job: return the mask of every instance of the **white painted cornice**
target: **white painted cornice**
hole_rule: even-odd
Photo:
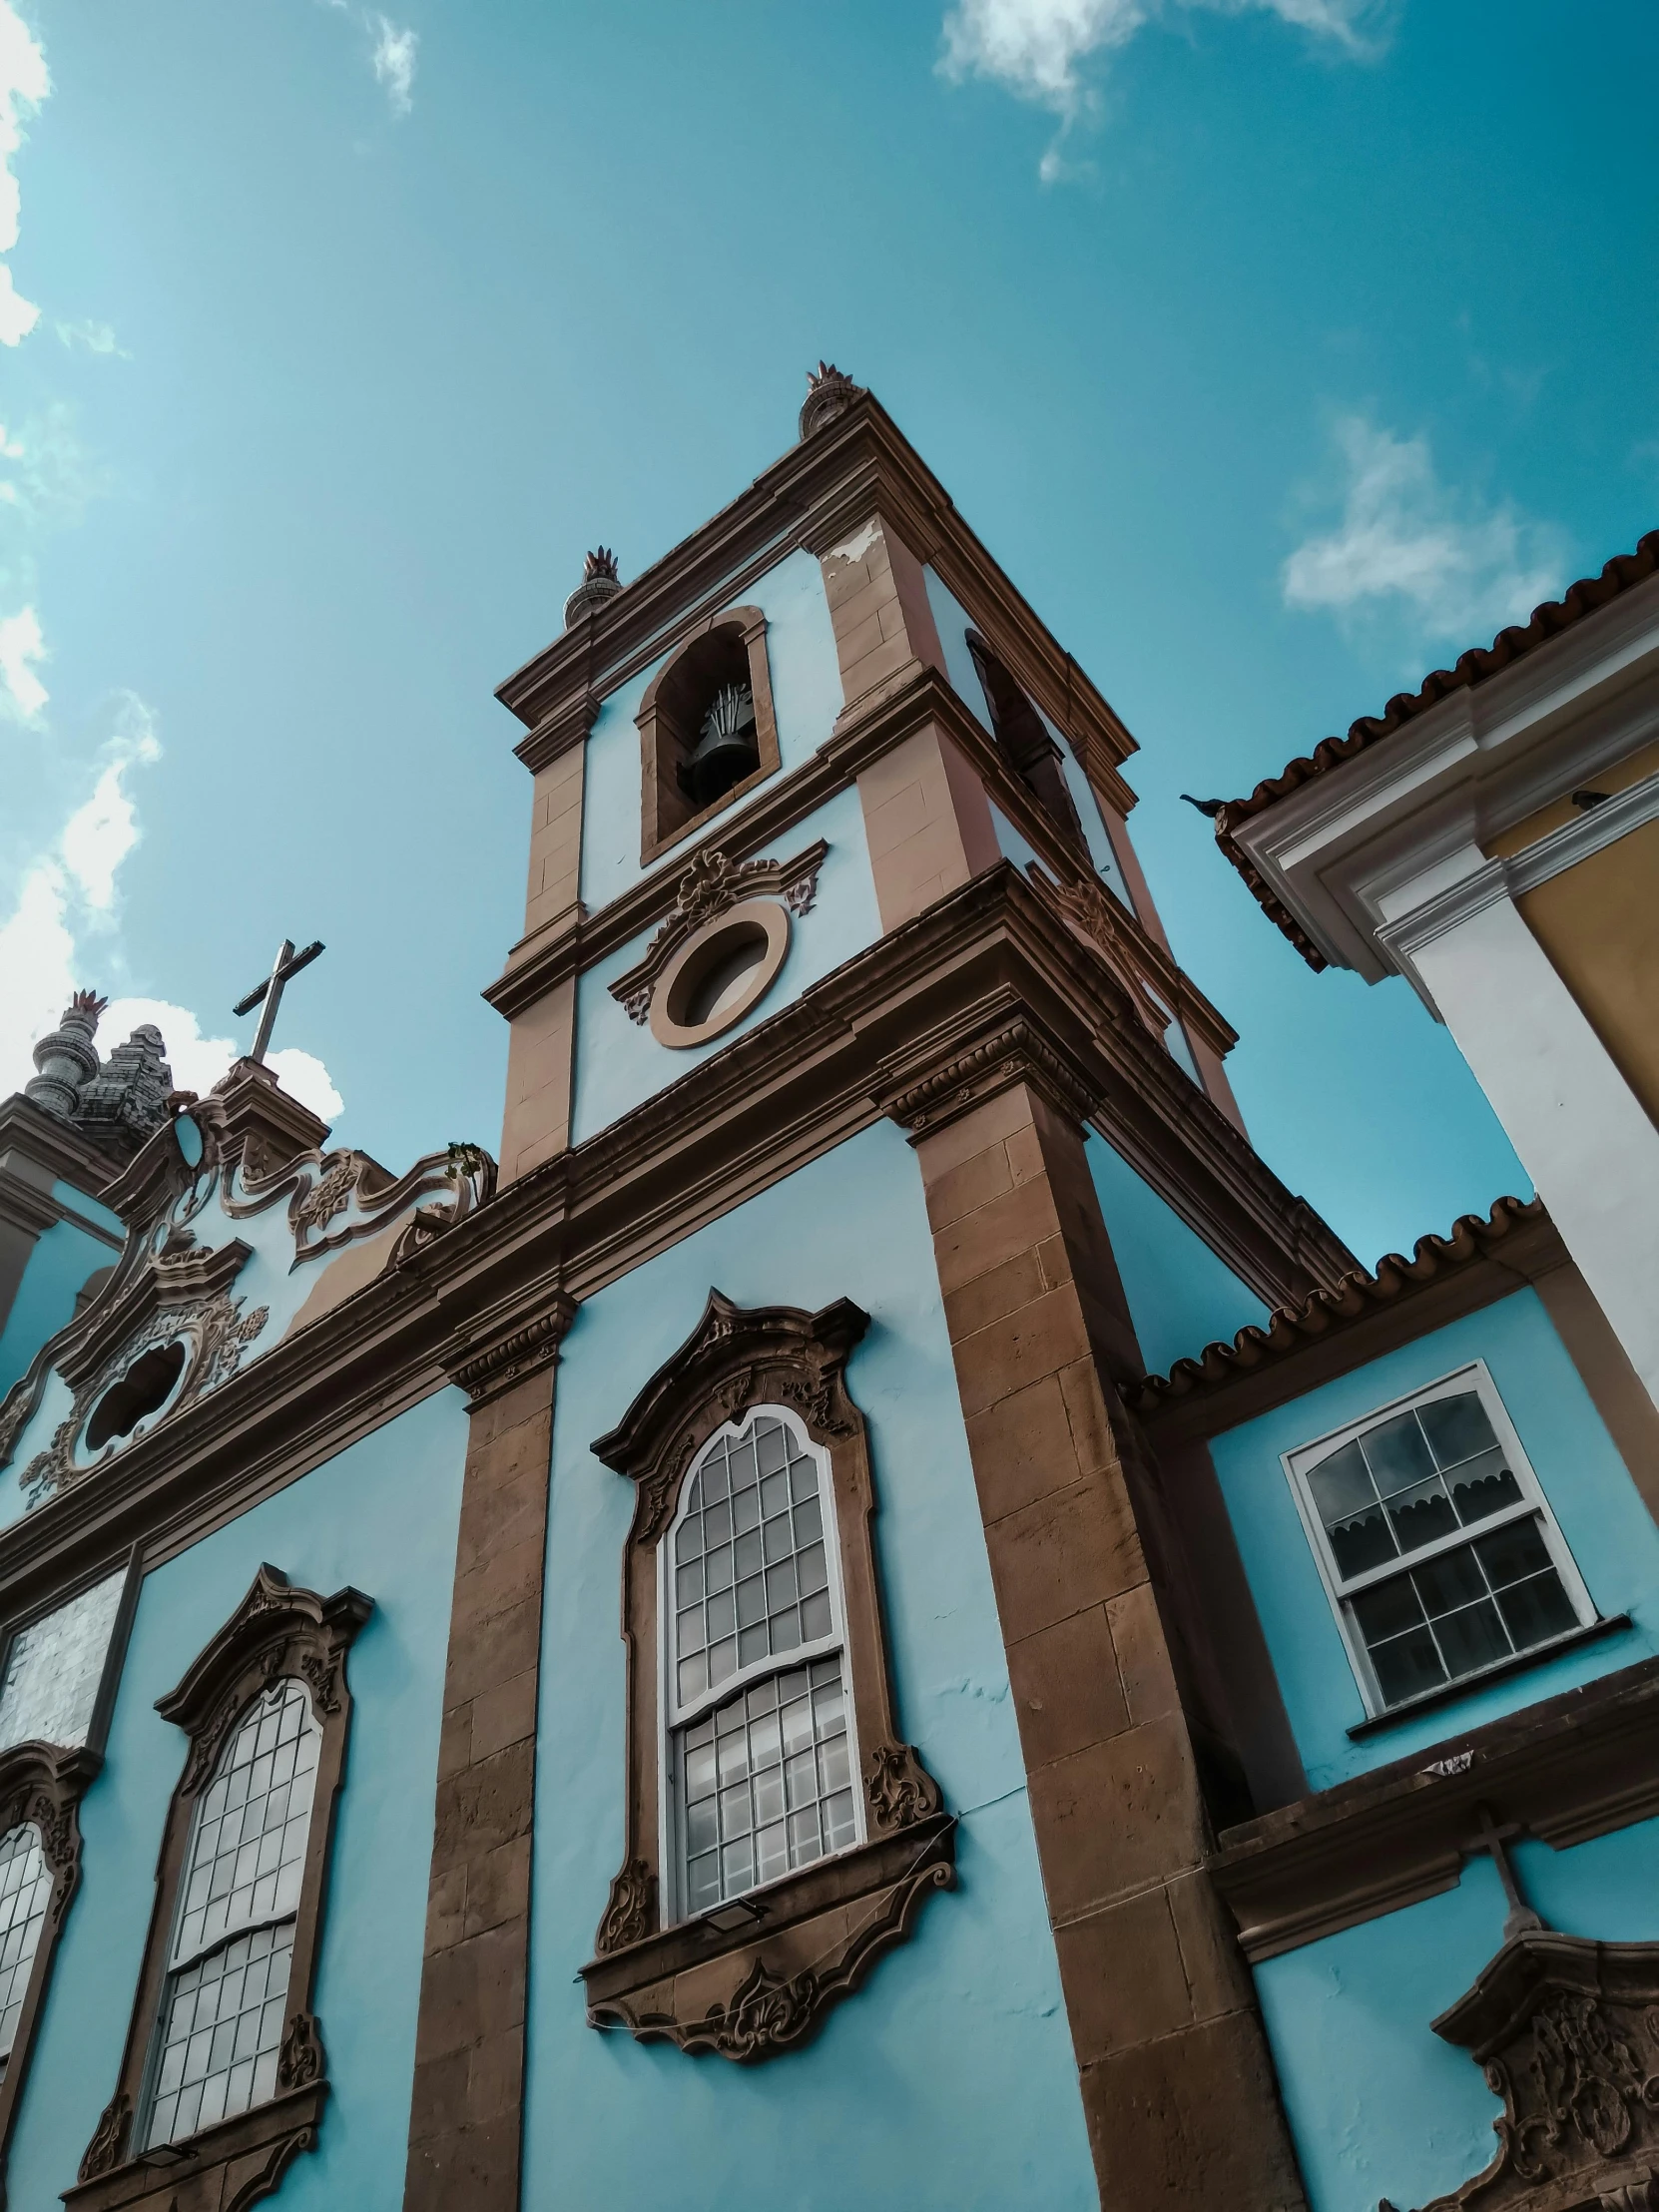
[[[1405,904],[1378,927],[1377,936],[1394,970],[1406,975],[1431,1011],[1439,1012],[1417,968],[1415,954],[1501,898],[1513,900],[1612,845],[1629,832],[1659,819],[1659,776],[1658,772],[1582,814],[1512,857],[1485,860],[1476,852],[1479,863],[1439,888],[1420,878],[1421,899]]]
[[[1482,866],[1477,848],[1659,736],[1659,581],[1656,574],[1480,685],[1462,687],[1350,760],[1316,776],[1235,830],[1233,837],[1330,963],[1353,968],[1373,981],[1402,968],[1401,925],[1426,899],[1425,879],[1437,876],[1433,896],[1453,897]],[[1557,872],[1545,851],[1573,849],[1580,858],[1601,845],[1571,846],[1571,837],[1610,841],[1641,819],[1640,804],[1627,792],[1545,839],[1526,857]]]

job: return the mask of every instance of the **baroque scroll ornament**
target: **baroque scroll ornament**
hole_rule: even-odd
[[[1504,2109],[1493,2124],[1500,2148],[1490,2165],[1453,2192],[1434,2199],[1422,2212],[1597,2212],[1597,2208],[1647,2207],[1659,2158],[1659,1944],[1601,1944],[1539,1929],[1522,1933],[1504,1945],[1467,1994],[1433,2023],[1436,2034],[1469,2050]],[[1378,2212],[1396,2212],[1385,2197]]]
[[[613,1880],[607,1905],[595,1936],[595,1952],[601,1954],[617,1951],[643,1938],[651,1930],[655,1879],[643,1859],[630,1858]]]
[[[20,1482],[30,1509],[86,1479],[144,1430],[141,1425],[131,1436],[115,1436],[94,1461],[77,1465],[74,1450],[94,1406],[150,1351],[182,1342],[187,1349],[183,1379],[166,1409],[169,1417],[213,1390],[236,1373],[249,1346],[259,1337],[270,1317],[264,1305],[244,1314],[245,1300],[226,1293],[212,1299],[160,1310],[77,1392],[68,1415],[54,1433],[51,1443],[24,1470]]]
[[[864,1782],[870,1810],[878,1828],[890,1830],[914,1825],[939,1811],[942,1799],[937,1785],[925,1771],[911,1745],[888,1743],[877,1746],[865,1764]]]

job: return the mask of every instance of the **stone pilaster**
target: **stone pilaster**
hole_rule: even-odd
[[[965,759],[942,731],[929,723],[860,773],[857,781],[882,928],[896,928],[999,857],[987,796]],[[820,557],[844,691],[843,721],[880,697],[885,687],[926,665],[944,671],[943,654],[927,597],[921,564],[881,516],[874,515]]]
[[[1159,1551],[1133,1438],[1109,1380],[1140,1365],[1077,1124],[1025,1082],[1018,1082],[916,1140],[1027,1770],[1032,1814],[1103,2203],[1109,2207],[1229,2205],[1241,2212],[1296,2212],[1304,2198],[1248,1974],[1204,1867],[1209,1838],[1192,1725],[1183,1704],[1170,1632],[1148,1562]]]
[[[556,1347],[570,1310],[561,1307],[543,1329],[456,1368],[474,1393],[462,1497],[449,1641],[404,2204],[405,2212],[519,2212],[537,1700]]]

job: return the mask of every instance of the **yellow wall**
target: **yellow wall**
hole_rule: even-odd
[[[1659,1125],[1659,823],[1650,823],[1517,899],[1517,907],[1651,1118]],[[1482,841],[1487,857],[1512,857],[1581,816],[1565,793],[1521,821]],[[1610,797],[1659,772],[1659,740],[1591,778],[1590,787]]]
[[[1512,857],[1548,833],[1579,818],[1581,812],[1571,804],[1570,796],[1565,793],[1521,821],[1484,840],[1481,848],[1487,857]],[[1612,796],[1659,771],[1659,741],[1655,741],[1590,780],[1590,788]]]
[[[1651,1118],[1659,1125],[1659,822],[1652,821],[1517,899],[1517,906]]]

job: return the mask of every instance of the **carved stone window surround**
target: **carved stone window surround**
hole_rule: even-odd
[[[71,1749],[31,1740],[0,1752],[0,1837],[26,1824],[35,1827],[52,1886],[0,2089],[0,2177],[17,2107],[27,2076],[35,2024],[50,1976],[54,1951],[69,1907],[79,1883],[82,1844],[78,1819],[81,1798],[104,1764],[100,1752],[88,1746]],[[0,2178],[0,2202],[4,2201],[3,2182]]]
[[[311,2004],[336,1801],[342,1779],[351,1705],[345,1670],[346,1653],[373,1606],[363,1594],[348,1587],[327,1598],[293,1586],[276,1569],[263,1565],[244,1601],[157,1709],[190,1739],[184,1772],[169,1809],[158,1868],[156,1898],[118,2081],[65,2201],[79,2212],[115,2212],[116,2206],[168,2212],[176,2197],[205,2205],[244,2208],[271,2193],[295,2154],[312,2147],[327,2088],[322,2038]],[[139,2151],[132,2138],[142,2119],[148,2064],[166,1990],[179,1888],[187,1863],[197,1802],[214,1776],[221,1752],[254,1700],[275,1682],[287,1679],[302,1683],[321,1736],[289,1970],[284,2031],[275,2099],[224,2119],[175,2144]]]
[[[896,1737],[871,1524],[875,1503],[863,1418],[844,1388],[844,1363],[867,1327],[867,1316],[845,1299],[813,1315],[794,1308],[741,1309],[714,1290],[692,1336],[640,1393],[619,1426],[592,1446],[598,1458],[637,1483],[636,1507],[624,1557],[623,1628],[628,1674],[624,1861],[599,1924],[595,1958],[583,1968],[590,2022],[750,2063],[793,2047],[813,2032],[829,2005],[855,1987],[877,1955],[908,1933],[927,1893],[953,1885],[953,1822],[913,1749]],[[696,1456],[719,1429],[765,1403],[787,1407],[830,1460],[844,1606],[845,1685],[861,1755],[866,1841],[748,1894],[753,1920],[729,1907],[697,1920],[663,1926],[658,1550]]]
[[[730,607],[703,619],[678,642],[673,654],[648,687],[636,718],[641,740],[642,796],[642,865],[649,865],[671,846],[690,835],[778,770],[781,764],[767,650],[765,613],[756,605]],[[696,742],[697,730],[685,727],[674,695],[689,659],[721,632],[732,632],[745,660],[754,702],[758,767],[707,807],[695,810],[679,790],[676,773]]]
[[[649,1023],[658,1041],[677,1048],[695,1044],[734,1025],[763,997],[783,965],[790,943],[790,918],[811,912],[828,843],[820,839],[788,861],[756,860],[734,863],[719,848],[697,852],[678,882],[674,908],[653,936],[642,959],[609,985],[610,992],[637,1023]],[[673,1001],[676,982],[684,970],[719,933],[747,921],[765,930],[769,946],[740,1002],[723,1010],[718,1020],[690,1028],[675,1017]]]

